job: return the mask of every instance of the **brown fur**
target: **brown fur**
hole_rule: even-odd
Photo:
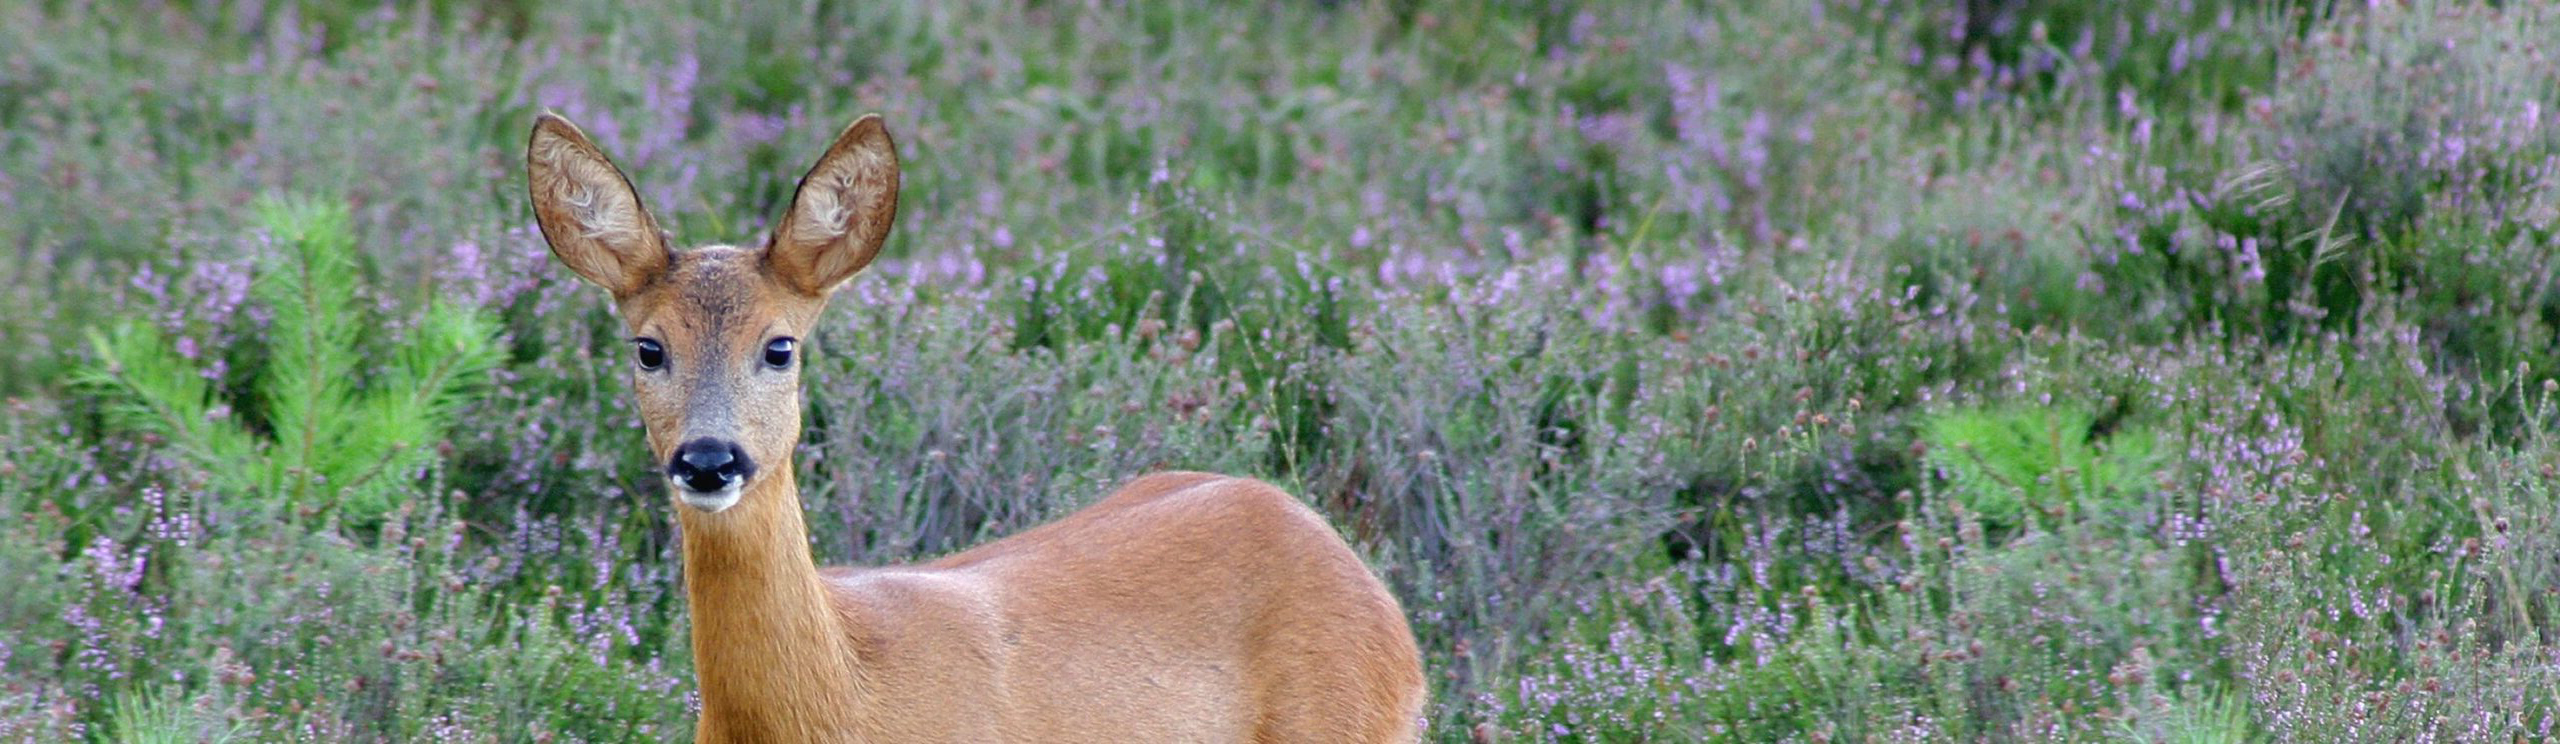
[[[699,687],[704,706],[697,741],[1238,742],[1399,742],[1416,740],[1425,690],[1417,650],[1398,603],[1321,516],[1294,497],[1262,481],[1183,471],[1148,475],[1069,517],[920,566],[817,569],[812,560],[789,457],[799,437],[798,367],[765,368],[759,351],[774,337],[806,338],[831,292],[876,256],[894,215],[898,177],[894,145],[875,116],[849,126],[806,177],[769,245],[754,250],[717,246],[670,253],[626,180],[572,124],[547,114],[537,122],[528,150],[529,185],[538,222],[563,264],[611,292],[632,334],[662,342],[669,360],[663,371],[634,370],[634,386],[656,459],[664,463],[679,443],[706,436],[736,441],[760,467],[735,504],[712,512],[677,500]]]

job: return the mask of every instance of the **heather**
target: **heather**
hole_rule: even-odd
[[[1432,741],[1939,740],[2512,740],[2550,737],[2560,690],[2560,352],[2554,221],[2560,218],[2560,12],[2533,4],[2140,2],[1362,3],[511,4],[88,3],[0,6],[0,305],[0,740],[659,740],[689,737],[694,700],[674,523],[627,394],[627,347],[603,297],[551,261],[523,203],[521,149],[534,114],[557,110],[594,134],[681,243],[757,241],[816,152],[854,115],[881,112],[906,160],[899,224],[880,262],[836,297],[805,365],[806,431],[797,462],[816,553],[834,563],[926,560],[1048,520],[1152,469],[1208,469],[1272,479],[1319,508],[1400,596],[1426,655]]]

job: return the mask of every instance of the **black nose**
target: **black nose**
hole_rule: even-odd
[[[754,465],[746,453],[733,442],[704,437],[685,443],[676,450],[667,467],[668,476],[696,492],[714,492],[741,483],[753,474]]]

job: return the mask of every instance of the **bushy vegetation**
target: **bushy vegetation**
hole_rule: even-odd
[[[258,370],[253,389],[236,397],[250,406],[236,409],[212,387],[229,377],[225,368],[192,363],[209,351],[182,334],[174,345],[160,329],[135,319],[91,339],[97,362],[80,379],[99,390],[111,426],[151,435],[207,478],[211,491],[253,498],[275,497],[309,515],[341,510],[350,522],[371,525],[408,496],[408,479],[434,459],[433,444],[447,438],[451,410],[466,384],[488,372],[495,360],[490,328],[475,309],[434,301],[401,345],[383,350],[389,360],[371,380],[358,362],[367,350],[359,337],[362,310],[355,302],[354,248],[342,205],[278,199],[257,204],[256,225],[281,246],[259,269],[250,296],[270,316],[261,338],[220,351],[215,366],[246,358]],[[182,324],[193,315],[182,311],[169,316]],[[262,442],[259,431],[271,433],[272,442]]]
[[[606,301],[551,261],[523,203],[521,148],[534,113],[559,110],[602,142],[680,243],[756,241],[825,140],[860,112],[883,113],[907,163],[899,226],[879,264],[836,297],[808,360],[800,482],[824,561],[883,563],[929,558],[1057,517],[1142,471],[1181,466],[1278,481],[1327,514],[1404,600],[1434,684],[1430,736],[1445,741],[2129,739],[2133,741],[2546,739],[2560,714],[2560,392],[2554,220],[2560,220],[2560,12],[2535,3],[1940,2],[1608,3],[609,3],[0,4],[0,290],[0,724],[6,740],[660,740],[688,736],[695,705],[670,506],[648,464]]]

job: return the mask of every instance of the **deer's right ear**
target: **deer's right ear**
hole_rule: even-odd
[[[527,150],[528,184],[532,206],[540,227],[553,253],[574,272],[621,298],[651,284],[671,263],[673,258],[652,217],[645,210],[628,180],[574,124],[547,111],[536,119]]]

